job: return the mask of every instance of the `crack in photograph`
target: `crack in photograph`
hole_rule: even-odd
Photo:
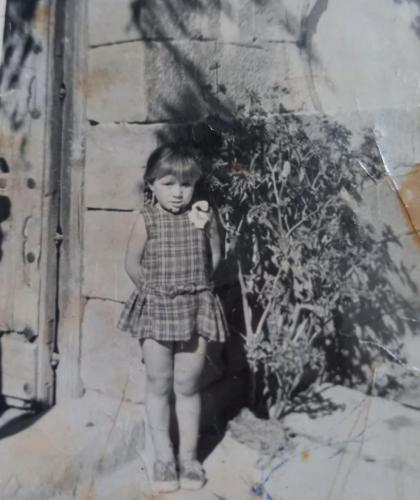
[[[418,55],[420,40],[420,0],[14,0],[0,1],[0,500],[182,500],[356,500],[417,500],[420,457],[420,129]]]

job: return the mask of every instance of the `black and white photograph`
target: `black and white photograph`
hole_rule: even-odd
[[[0,500],[419,500],[420,479],[420,0],[0,0]]]

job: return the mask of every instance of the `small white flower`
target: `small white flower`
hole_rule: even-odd
[[[207,201],[202,200],[197,202],[193,204],[188,214],[189,219],[191,223],[195,225],[199,229],[204,229],[210,219],[209,205]]]

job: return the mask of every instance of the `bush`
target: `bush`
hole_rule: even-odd
[[[353,208],[360,200],[360,194],[367,182],[376,182],[383,174],[381,158],[372,133],[366,130],[356,139],[346,127],[324,117],[306,117],[287,111],[282,105],[268,113],[255,98],[248,108],[243,108],[235,126],[223,131],[220,153],[213,161],[205,184],[219,209],[221,222],[225,230],[227,251],[237,261],[245,328],[244,335],[248,360],[253,370],[263,374],[265,399],[271,416],[279,418],[292,408],[294,395],[311,372],[314,380],[323,380],[327,369],[328,376],[350,383],[364,378],[362,363],[374,356],[374,346],[396,353],[401,322],[386,322],[384,314],[390,304],[403,307],[405,301],[393,290],[385,271],[404,272],[392,263],[388,251],[388,243],[396,240],[390,228],[385,226],[381,239],[370,224],[361,224]],[[347,353],[350,368],[345,370],[342,362]],[[337,365],[337,349],[343,358]]]

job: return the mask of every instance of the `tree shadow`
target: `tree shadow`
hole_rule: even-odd
[[[368,391],[373,390],[374,367],[379,359],[402,365],[405,361],[400,353],[404,336],[408,333],[413,321],[418,315],[418,309],[414,303],[406,298],[393,284],[396,280],[415,297],[418,293],[418,286],[403,261],[396,263],[390,255],[391,247],[402,247],[400,239],[389,225],[385,225],[379,238],[375,237],[373,230],[365,239],[361,252],[360,259],[366,259],[366,251],[374,251],[376,262],[367,268],[366,278],[369,287],[373,293],[357,301],[348,301],[344,304],[341,312],[334,315],[335,329],[341,334],[324,339],[323,347],[327,355],[327,367],[328,379],[337,383],[352,387],[362,385]],[[396,391],[395,381],[388,387],[383,387],[381,395],[386,396],[389,391]]]
[[[175,39],[187,39],[191,41],[202,41],[215,40],[215,35],[204,35],[198,23],[190,23],[191,18],[208,16],[210,25],[213,15],[216,23],[221,11],[228,17],[232,15],[228,6],[217,0],[206,2],[199,0],[191,1],[181,0],[175,4],[167,0],[156,2],[149,0],[134,0],[131,4],[132,23],[137,29],[141,37],[146,42],[146,58],[156,39],[163,48],[167,56],[176,66],[178,74],[173,76],[175,82],[177,78],[182,78],[183,86],[176,85],[177,96],[173,92],[170,99],[166,96],[160,95],[158,100],[164,116],[168,117],[169,121],[182,123],[201,120],[210,114],[215,114],[228,121],[233,118],[234,108],[234,103],[227,103],[224,97],[224,86],[219,84],[217,76],[219,67],[218,62],[207,61],[207,67],[203,62],[209,54],[203,55],[201,60],[192,53],[185,51],[183,43],[175,43]],[[150,118],[152,120],[160,118],[152,112]],[[169,139],[164,137],[165,131],[161,131],[161,139]],[[150,68],[155,61],[150,59]],[[163,86],[168,82],[162,81]],[[209,73],[204,70],[206,66]]]
[[[338,204],[329,209],[334,215],[336,232],[329,243],[306,251],[303,264],[329,268],[342,277],[353,265],[364,277],[354,278],[353,289],[342,293],[339,300],[332,295],[331,317],[324,323],[309,309],[301,314],[300,320],[319,330],[312,349],[324,356],[323,369],[311,360],[303,364],[301,380],[292,387],[286,413],[297,410],[313,414],[334,411],[333,405],[311,389],[316,378],[359,387],[369,383],[371,373],[369,369],[379,357],[398,352],[406,327],[403,318],[415,317],[414,308],[393,283],[397,280],[414,293],[418,290],[403,262],[396,264],[391,257],[391,247],[401,245],[398,235],[388,226],[379,234],[370,224],[362,224],[352,206],[361,202],[361,193],[366,181],[375,182],[385,174],[375,142],[367,139],[356,155],[350,146],[354,132],[324,116],[315,117],[316,124],[314,133],[301,115],[285,108],[281,103],[283,91],[277,90],[277,108],[242,114],[243,108],[226,100],[224,91],[217,78],[217,63],[208,75],[200,62],[184,52],[180,43],[173,43],[175,39],[204,40],[202,33],[194,28],[189,16],[206,14],[207,4],[200,0],[185,5],[186,16],[166,0],[154,3],[148,0],[134,0],[131,5],[133,22],[146,44],[158,40],[186,78],[175,99],[161,96],[161,108],[170,125],[157,132],[158,142],[179,141],[192,143],[201,150],[206,168],[219,184],[201,186],[201,194],[210,198],[217,207],[224,205],[231,226],[224,233],[225,247],[236,247],[219,278],[219,288],[226,291],[223,301],[227,308],[240,312],[232,323],[234,330],[245,333],[243,301],[238,284],[238,262],[242,267],[246,278],[254,281],[255,289],[245,294],[254,318],[251,327],[255,328],[267,304],[262,291],[277,273],[283,259],[273,256],[274,226],[277,213],[266,205],[272,203],[275,189],[286,185],[287,201],[281,205],[282,214],[291,206],[288,214],[283,216],[284,234],[297,225],[291,252],[283,260],[293,259],[307,242],[317,245],[309,236],[312,225],[317,225],[317,218],[300,223],[301,214],[316,211],[317,199],[329,206],[329,198]],[[279,311],[284,315],[289,304],[325,308],[322,298],[326,278],[307,279],[295,261],[281,277],[276,299]],[[288,12],[283,23],[305,56],[311,75],[313,64],[321,64],[312,43],[318,24],[328,5],[328,0],[318,0],[300,21]],[[283,341],[284,331],[277,331],[274,311],[263,328],[260,346]],[[261,359],[257,362],[248,350],[248,358],[261,368],[264,362],[274,363],[279,371],[289,362],[277,349],[276,358],[260,349]],[[249,390],[260,393],[255,408],[266,408],[267,398],[263,393],[268,384],[266,375],[260,375]],[[269,113],[279,123],[278,137],[271,145],[265,141]],[[276,167],[271,188],[260,179],[267,174],[266,158],[289,170]],[[319,187],[310,194],[301,192],[306,177]],[[304,358],[301,347],[297,345],[286,354]],[[326,222],[325,230],[318,226],[316,237],[329,239]],[[328,169],[320,183],[317,179],[325,163]],[[353,202],[346,203],[340,197],[343,191]],[[290,312],[285,326],[290,327],[294,318]],[[251,94],[248,110],[253,108],[254,98]],[[239,235],[234,235],[239,224],[243,224]],[[215,9],[220,8],[219,2],[210,2]],[[329,258],[323,257],[319,249],[324,250]],[[332,219],[327,210],[323,217]]]
[[[229,422],[236,417],[243,408],[248,406],[249,396],[249,373],[247,369],[242,370],[244,371],[225,376],[220,382],[211,385],[202,392],[202,415],[200,427],[200,437],[198,449],[198,457],[200,461],[204,461],[223,439],[227,430]]]
[[[410,4],[414,4],[417,8],[419,10],[419,14],[415,17],[411,24],[411,27],[415,33],[418,38],[420,39],[420,0],[393,0],[395,4],[400,5],[405,2]]]

